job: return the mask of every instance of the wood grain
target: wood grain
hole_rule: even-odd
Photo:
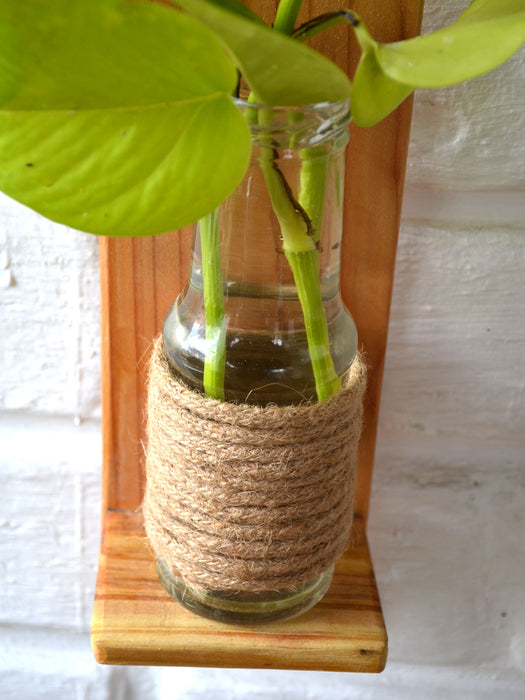
[[[227,625],[196,616],[173,601],[159,584],[152,556],[147,547],[140,514],[124,513],[108,513],[100,562],[92,624],[92,647],[98,663],[113,664],[298,669],[344,671],[378,672],[383,669],[386,657],[387,640],[363,523],[357,519],[353,533],[353,545],[338,562],[331,587],[323,599],[312,610],[293,620],[256,627]]]
[[[101,294],[102,409],[103,453],[103,513],[107,509],[136,509],[142,501],[143,487],[143,459],[145,384],[145,369],[152,341],[160,332],[164,315],[184,284],[188,266],[191,236],[190,229],[145,239],[100,239]]]

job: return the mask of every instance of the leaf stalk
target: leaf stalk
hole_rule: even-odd
[[[220,246],[220,233],[218,219],[218,212],[214,211],[200,221],[201,252],[202,264],[203,292],[205,312],[205,333],[206,345],[203,380],[204,391],[206,396],[223,401],[225,398],[224,387],[226,352],[226,322],[223,291]]]

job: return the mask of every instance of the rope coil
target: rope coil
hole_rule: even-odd
[[[155,556],[163,560],[174,576],[197,589],[252,593],[290,589],[326,571],[344,551],[350,534],[358,441],[362,422],[362,402],[366,381],[366,367],[361,357],[357,356],[343,381],[343,390],[324,402],[281,407],[225,403],[199,395],[180,382],[172,371],[160,339],[156,342],[150,365],[147,412],[146,491],[143,507],[146,532]]]

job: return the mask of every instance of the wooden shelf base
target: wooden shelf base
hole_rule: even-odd
[[[353,544],[337,563],[332,584],[325,596],[311,611],[289,621],[254,627],[235,626],[207,620],[185,610],[166,593],[158,580],[153,558],[147,546],[140,513],[124,511],[106,513],[92,622],[92,645],[96,660],[102,664],[153,665],[370,672],[379,672],[384,668],[387,651],[387,637],[363,522],[356,518],[352,538]]]

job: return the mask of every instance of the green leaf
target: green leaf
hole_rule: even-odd
[[[244,17],[249,20],[266,26],[263,20],[258,15],[239,0],[208,0],[209,3],[225,9]]]
[[[361,126],[371,126],[379,122],[392,111],[416,88],[440,88],[473,78],[498,66],[518,50],[525,40],[525,0],[475,0],[454,24],[427,35],[396,43],[381,44],[373,40],[361,19],[354,29],[362,50],[362,55],[354,77],[352,92],[352,113],[355,123]]]
[[[401,42],[377,46],[377,59],[382,69],[392,80],[415,87],[426,88],[439,88],[468,80],[496,68],[517,51],[525,41],[525,2],[506,0],[478,0],[453,24],[427,35]]]
[[[357,126],[364,127],[373,126],[387,116],[413,92],[413,88],[399,83],[386,76],[377,60],[376,50],[365,50],[362,55],[355,73],[352,87],[351,106],[352,119]]]
[[[375,125],[388,115],[407,97],[413,92],[413,87],[399,83],[389,77],[384,71],[378,60],[378,49],[380,45],[372,38],[360,17],[356,16],[357,22],[353,27],[362,50],[362,54],[353,79],[351,99],[351,106],[352,118],[355,124],[361,127],[367,127]]]
[[[350,81],[341,70],[324,56],[278,32],[219,7],[217,3],[204,0],[178,0],[178,4],[213,29],[223,42],[232,59],[249,86],[258,102],[270,105],[303,105],[326,101],[335,101],[345,99],[350,95]]]
[[[249,127],[229,97],[237,81],[236,71],[212,32],[194,19],[163,6],[122,0],[33,0],[29,3],[1,0],[0,17],[0,190],[50,218],[88,232],[111,235],[148,235],[185,226],[214,209],[232,191],[245,173],[250,151]]]

